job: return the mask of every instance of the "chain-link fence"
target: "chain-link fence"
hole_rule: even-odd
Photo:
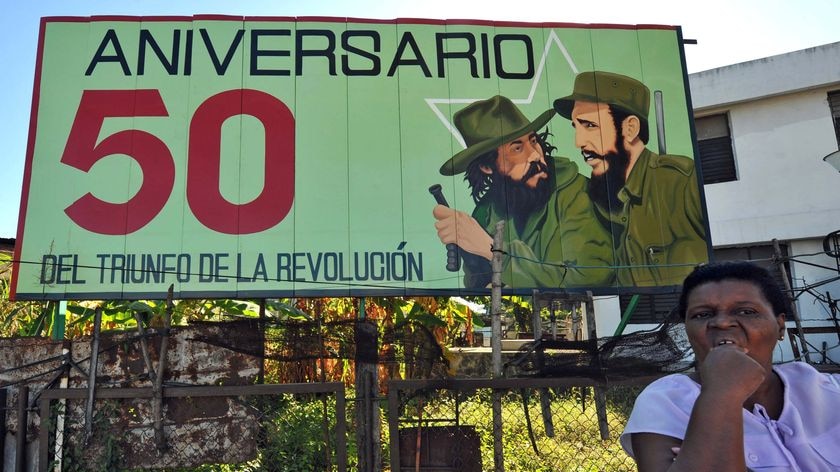
[[[490,380],[431,382],[409,381],[390,383],[389,404],[389,425],[391,441],[390,460],[392,470],[447,470],[464,472],[494,470],[500,465],[507,471],[636,471],[635,464],[623,451],[618,440],[638,393],[650,379],[642,379],[617,385],[598,384],[586,379],[506,379]]]
[[[360,418],[353,413],[358,404],[340,383],[317,384],[259,385],[242,387],[189,387],[165,389],[161,422],[158,430],[151,410],[152,392],[148,389],[106,389],[99,391],[91,414],[87,414],[87,391],[83,389],[59,389],[42,391],[38,470],[60,471],[162,470],[167,471],[332,471],[359,470],[358,453],[364,448],[357,443]],[[633,471],[636,467],[617,442],[637,394],[650,378],[616,384],[601,384],[588,379],[561,379],[503,379],[390,381],[388,397],[380,399],[382,431],[377,446],[380,470],[405,471],[425,470],[471,472],[494,470],[499,463],[508,471]]]
[[[112,471],[119,470],[224,471],[287,470],[292,471],[347,470],[345,389],[341,383],[261,385],[241,387],[190,387],[166,389],[160,421],[154,421],[150,389],[111,389],[99,391],[90,414],[87,409],[86,391],[81,389],[44,390],[41,401],[41,427],[39,445],[38,469],[54,471]]]

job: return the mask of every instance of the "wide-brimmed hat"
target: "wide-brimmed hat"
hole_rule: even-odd
[[[502,96],[495,96],[489,99],[474,102],[463,109],[455,113],[453,121],[464,140],[466,148],[456,154],[442,165],[440,173],[447,176],[454,175],[464,172],[470,163],[476,158],[487,152],[528,133],[535,132],[544,126],[556,112],[552,109],[546,111],[533,121],[529,121],[510,99]]]
[[[643,121],[647,123],[650,103],[650,90],[641,82],[628,76],[602,71],[590,71],[581,73],[576,76],[572,94],[555,100],[553,105],[556,112],[570,120],[575,101],[583,101],[597,103],[603,103],[615,106],[631,114],[639,117]]]

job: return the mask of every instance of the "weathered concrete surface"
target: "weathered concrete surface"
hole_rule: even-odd
[[[209,459],[221,462],[239,462],[253,457],[256,453],[254,437],[258,426],[254,411],[231,399],[217,397],[196,399],[165,399],[163,405],[165,434],[170,440],[170,449],[158,455],[153,438],[151,404],[148,399],[136,399],[97,401],[95,406],[110,423],[110,445],[119,449],[122,465],[130,467],[187,466],[204,463]],[[195,339],[223,339],[235,349],[238,341],[253,342],[259,335],[256,322],[245,321],[233,323],[207,323],[171,328],[165,382],[183,385],[249,385],[256,382],[262,360]],[[0,343],[0,388],[7,387],[6,417],[7,441],[15,442],[19,430],[16,409],[19,385],[26,384],[30,389],[30,406],[36,407],[37,395],[51,384],[58,387],[64,371],[62,351],[65,347],[77,368],[71,368],[66,378],[68,388],[87,388],[90,365],[91,339],[83,338],[70,343],[38,338],[1,338]],[[97,389],[153,386],[143,358],[137,332],[103,332],[101,338],[99,361],[97,367]],[[85,401],[67,401],[65,434],[68,440],[67,451],[74,447],[86,456],[97,457],[104,453],[103,444],[109,442],[91,441],[93,446],[82,449]],[[147,341],[153,365],[157,368],[161,335],[151,329]],[[35,409],[29,412],[27,443],[37,441],[40,418]]]

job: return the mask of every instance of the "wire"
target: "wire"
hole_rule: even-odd
[[[40,360],[17,366],[1,370],[0,371],[0,375],[9,373],[14,371],[36,366],[63,359],[65,354],[61,354]]]

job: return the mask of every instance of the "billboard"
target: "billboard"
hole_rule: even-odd
[[[678,27],[418,20],[198,16],[190,17],[59,17],[42,19],[13,286],[16,299],[161,298],[173,283],[176,297],[253,297],[487,293],[495,223],[505,221],[502,282],[511,293],[562,287],[608,293],[627,287],[657,288],[677,285],[693,265],[708,259],[708,229],[698,181],[680,31]]]

